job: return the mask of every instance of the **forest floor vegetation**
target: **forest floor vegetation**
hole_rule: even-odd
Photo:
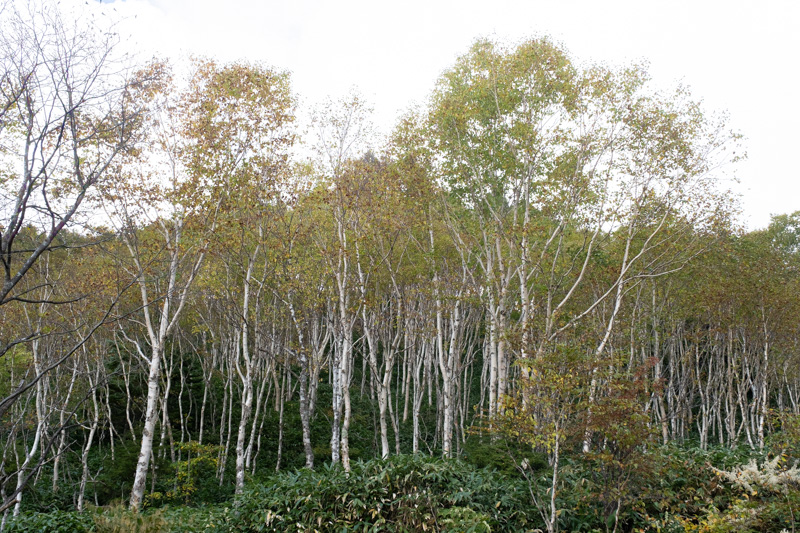
[[[382,460],[355,461],[351,472],[326,464],[314,470],[298,469],[251,480],[240,497],[214,502],[211,487],[201,487],[185,504],[163,504],[164,497],[147,498],[148,507],[139,514],[118,505],[88,508],[83,514],[67,510],[27,512],[8,524],[7,532],[144,532],[391,531],[542,531],[543,522],[531,500],[533,493],[547,493],[550,473],[544,456],[532,453],[521,455],[503,442],[481,442],[472,438],[463,458],[444,460],[421,455],[401,455]],[[647,468],[635,468],[627,477],[615,476],[600,467],[592,457],[579,454],[568,455],[563,464],[558,498],[559,531],[572,531],[753,532],[795,530],[800,504],[800,487],[794,454],[783,449],[755,453],[746,448],[711,447],[705,451],[689,443],[654,447],[647,452]]]

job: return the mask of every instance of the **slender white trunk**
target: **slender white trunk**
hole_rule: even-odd
[[[591,446],[591,431],[589,427],[591,423],[593,406],[596,400],[599,385],[598,380],[597,369],[601,358],[609,341],[615,325],[617,316],[621,307],[624,295],[625,275],[629,265],[628,261],[631,243],[630,233],[621,264],[620,273],[616,282],[616,290],[614,300],[614,306],[605,328],[604,335],[601,341],[595,351],[595,364],[593,368],[589,391],[587,414],[587,428],[585,432],[582,448],[583,453],[589,453]]]
[[[258,388],[258,393],[255,400],[255,413],[253,414],[249,440],[245,456],[245,467],[248,469],[252,468],[255,469],[255,462],[254,449],[256,442],[256,436],[260,434],[260,429],[263,424],[263,419],[261,416],[262,407],[264,403],[264,395],[269,381],[263,378]],[[258,424],[261,420],[261,425]]]
[[[261,245],[257,245],[249,260],[244,282],[242,307],[241,336],[240,342],[243,367],[240,363],[238,353],[234,353],[236,370],[242,383],[242,404],[236,446],[236,472],[235,491],[237,495],[242,493],[244,487],[245,463],[245,444],[248,424],[253,402],[253,360],[249,350],[250,329],[249,325],[250,289],[253,267]]]
[[[60,479],[60,461],[66,447],[66,436],[67,432],[62,430],[59,438],[59,442],[54,461],[53,470],[52,490],[54,493],[58,491],[58,486]],[[69,386],[60,410],[59,419],[59,428],[63,428],[66,421],[66,413],[76,380],[77,375],[78,365],[74,364]]]
[[[765,443],[765,437],[764,428],[768,413],[769,403],[768,391],[769,371],[769,356],[770,348],[768,324],[765,315],[763,307],[762,309],[762,320],[764,337],[763,358],[763,367],[761,368],[760,399],[760,411],[758,421],[758,439],[759,449],[763,450]]]
[[[16,517],[20,514],[23,492],[23,488],[26,482],[29,467],[33,459],[37,455],[45,428],[46,422],[44,412],[45,397],[44,380],[40,380],[36,382],[35,403],[35,407],[37,420],[37,424],[32,445],[27,451],[24,460],[17,473],[17,481],[16,490],[17,494],[16,501],[13,512],[13,516]],[[34,366],[34,371],[36,375],[40,375],[42,371],[41,355],[39,350],[40,340],[38,338],[32,342],[32,351]]]
[[[299,404],[301,420],[303,446],[306,459],[305,467],[312,470],[314,466],[314,454],[311,439],[311,432],[310,423],[311,417],[309,391],[309,379],[310,381],[308,352],[305,345],[303,332],[296,319],[293,306],[291,306],[291,313],[297,327],[299,350],[299,355],[301,370],[299,388]]]
[[[96,388],[100,378],[100,364],[98,363],[94,383],[89,376],[89,385],[92,391],[93,413],[94,413],[91,426],[81,458],[82,471],[77,504],[77,511],[82,512],[84,508],[85,489],[88,481],[89,473],[88,458],[99,423],[99,407],[97,399]],[[87,360],[87,371],[89,370]]]
[[[140,451],[137,463],[131,495],[130,506],[132,510],[137,510],[141,507],[146,487],[146,481],[147,471],[149,467],[153,448],[153,440],[157,416],[157,406],[159,398],[159,389],[161,358],[163,354],[163,347],[156,343],[151,350],[151,355],[148,378],[148,390],[145,414],[145,421],[140,443]]]
[[[151,317],[155,303],[149,298],[147,281],[136,246],[130,239],[126,243],[140,276],[138,280],[142,301],[142,311],[151,346],[151,355],[149,360],[148,391],[145,413],[145,422],[130,501],[131,510],[138,511],[141,506],[146,486],[146,478],[153,450],[153,442],[159,399],[159,389],[161,362],[167,337],[177,323],[186,302],[189,289],[203,262],[205,252],[199,253],[189,273],[179,289],[177,282],[178,270],[182,257],[180,246],[182,227],[182,221],[176,221],[172,228],[168,228],[162,222],[162,230],[170,256],[170,260],[167,285],[164,296],[157,330]]]

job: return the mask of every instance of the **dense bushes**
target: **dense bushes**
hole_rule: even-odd
[[[215,531],[340,531],[344,530],[373,531],[523,531],[537,528],[536,512],[529,507],[527,488],[521,480],[514,480],[485,469],[481,470],[461,461],[453,460],[445,461],[418,456],[398,456],[388,460],[376,460],[354,463],[352,471],[348,474],[338,467],[324,466],[315,471],[301,470],[276,476],[271,483],[252,487],[244,493],[238,505],[224,510],[213,522],[219,520]]]
[[[119,508],[98,509],[82,514],[67,512],[25,514],[11,524],[10,532],[23,533],[36,531],[103,532],[121,531],[142,532],[209,532],[360,531],[529,531],[540,526],[537,514],[529,504],[528,487],[520,476],[507,476],[490,469],[481,469],[460,460],[444,460],[421,456],[396,456],[388,460],[357,461],[349,474],[337,466],[324,465],[312,471],[306,469],[282,473],[260,483],[253,483],[238,500],[214,507],[188,507],[152,509],[138,516]]]
[[[199,533],[313,531],[532,531],[543,528],[542,520],[531,500],[531,491],[546,495],[550,476],[546,463],[532,453],[524,475],[513,467],[520,461],[501,440],[490,445],[477,439],[468,441],[466,458],[475,463],[496,464],[500,469],[478,467],[468,461],[435,459],[425,456],[393,456],[387,460],[355,461],[349,474],[337,466],[323,465],[312,471],[303,469],[274,475],[259,482],[252,481],[240,498],[211,506],[154,507],[138,515],[119,507],[91,509],[82,514],[71,512],[29,513],[9,522],[8,532],[21,533],[40,531],[88,533],[121,532],[194,532]],[[619,512],[609,513],[607,485],[593,455],[571,454],[562,461],[558,502],[559,531],[692,532],[752,532],[792,530],[800,510],[800,478],[791,456],[754,453],[748,449],[712,448],[704,451],[690,444],[652,447],[645,453],[650,466],[633,471],[626,481],[627,496],[619,498]],[[179,471],[177,489],[173,502],[198,505],[201,489],[211,485],[204,480],[210,450],[192,450],[195,466]]]
[[[55,511],[47,513],[24,513],[16,519],[11,521],[5,531],[9,533],[37,533],[46,531],[52,533],[87,533],[94,530],[94,523],[93,516],[87,513],[80,513],[73,511]]]
[[[91,508],[82,513],[71,511],[54,511],[46,513],[23,513],[15,519],[10,519],[4,532],[10,533],[182,533],[201,533],[209,530],[213,521],[208,518],[212,513],[212,508],[182,507],[166,507],[148,510],[141,513],[136,513],[118,505],[100,508]]]

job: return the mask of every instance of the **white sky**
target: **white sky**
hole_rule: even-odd
[[[731,169],[738,177],[745,223],[752,229],[768,225],[770,215],[800,210],[800,174],[794,161],[800,141],[800,96],[797,83],[800,60],[800,2],[792,0],[728,1],[577,0],[475,1],[405,0],[401,2],[354,0],[240,0],[227,3],[211,0],[106,0],[101,8],[107,17],[125,17],[120,29],[128,44],[144,54],[166,56],[198,54],[226,60],[255,59],[291,72],[294,89],[305,105],[342,95],[354,86],[374,105],[376,125],[387,133],[400,113],[415,102],[423,104],[439,75],[480,36],[510,41],[547,34],[565,45],[575,60],[622,65],[635,61],[648,60],[653,81],[659,87],[670,88],[683,81],[709,112],[728,111],[731,127],[744,134],[748,159]]]

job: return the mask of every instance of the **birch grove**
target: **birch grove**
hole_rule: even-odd
[[[769,229],[747,232],[738,228],[720,170],[737,158],[738,138],[680,87],[670,94],[652,90],[643,67],[580,66],[561,46],[542,38],[511,45],[479,40],[440,77],[427,104],[403,116],[386,139],[371,130],[369,106],[356,93],[314,108],[307,131],[295,124],[302,113],[286,73],[261,65],[194,59],[186,70],[155,62],[119,79],[105,63],[113,43],[87,41],[80,86],[63,87],[36,69],[60,66],[50,48],[67,30],[54,25],[35,61],[2,48],[0,146],[4,163],[16,157],[18,171],[0,179],[3,286],[0,295],[2,510],[12,517],[43,491],[81,509],[120,500],[132,508],[241,496],[252,479],[279,470],[338,465],[348,471],[360,459],[407,454],[459,457],[474,439],[514,438],[547,455],[552,468],[549,499],[535,502],[549,531],[557,530],[556,495],[561,462],[568,451],[591,454],[652,430],[662,444],[696,439],[700,448],[747,446],[760,451],[787,416],[800,416],[797,317],[799,226],[796,215],[775,216]],[[102,96],[94,95],[92,81],[112,84]]]

